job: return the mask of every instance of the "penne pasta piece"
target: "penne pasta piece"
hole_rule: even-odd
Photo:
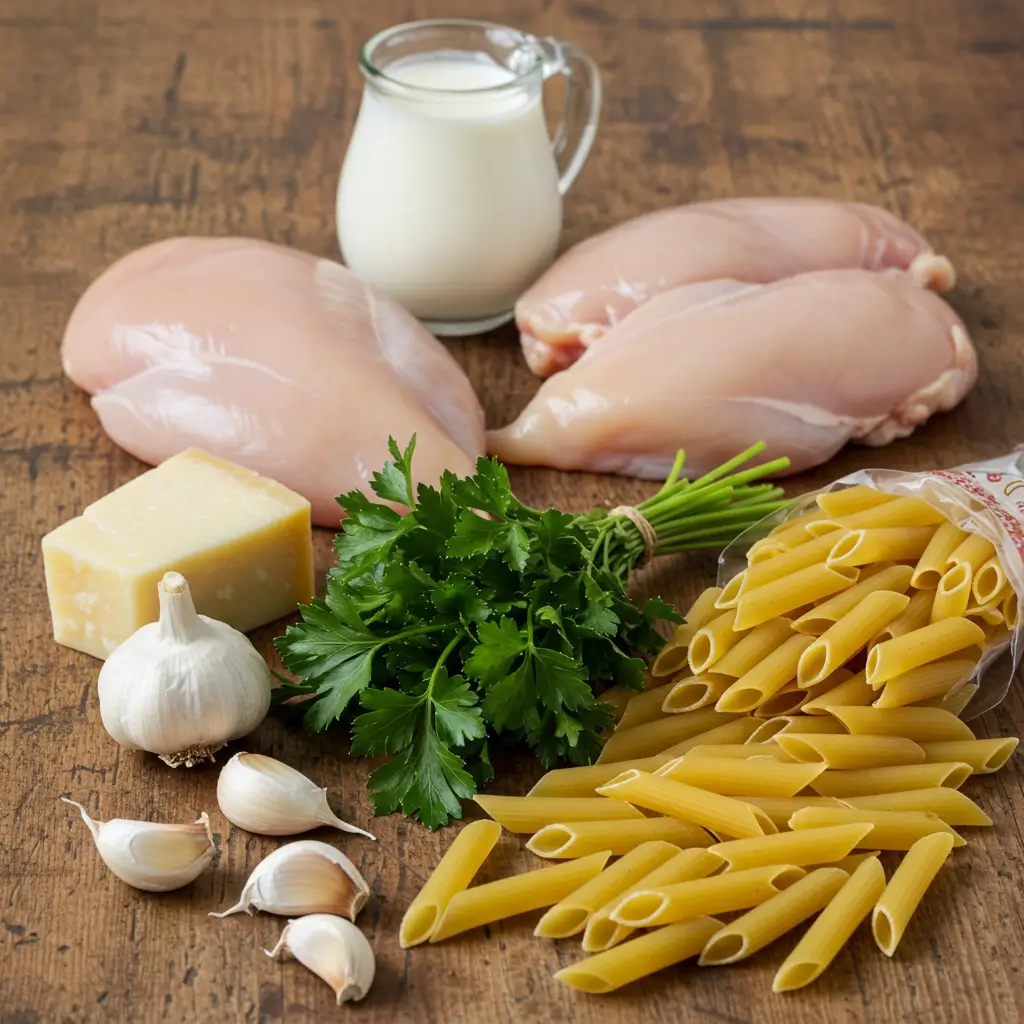
[[[748,716],[742,716],[678,742],[660,752],[657,756],[664,759],[656,767],[699,746],[715,744],[743,744],[760,723]],[[642,769],[652,771],[655,769]]]
[[[910,601],[906,609],[883,629],[879,633],[873,640],[873,645],[907,634],[921,628],[929,623],[934,594],[930,591],[916,591],[910,595]]]
[[[842,809],[845,805],[838,799],[822,796],[801,795],[790,798],[754,797],[745,796],[740,799],[755,806],[766,814],[780,832],[789,830],[789,821],[796,812],[809,807]]]
[[[854,673],[845,667],[839,667],[819,682],[803,686],[797,683],[796,688],[803,690],[807,696],[806,704],[836,688],[839,684],[853,678]],[[855,662],[856,654],[850,664]]]
[[[736,919],[712,935],[705,946],[698,962],[700,966],[714,966],[735,963],[750,956],[775,941],[824,908],[840,890],[849,878],[849,873],[836,867],[822,867],[811,872],[777,895]]]
[[[969,659],[956,658],[928,663],[896,677],[884,683],[872,706],[877,709],[894,709],[936,697],[941,698],[969,679],[977,664]]]
[[[747,760],[761,758],[772,758],[777,761],[793,764],[797,760],[784,752],[774,742],[731,744],[709,744],[696,747],[682,755],[688,758]],[[655,775],[660,773],[655,769]]]
[[[602,994],[614,991],[627,984],[697,955],[723,923],[712,917],[700,916],[676,924],[657,929],[605,952],[594,955],[555,973],[555,979],[590,994]]]
[[[658,816],[631,821],[629,827],[624,828],[621,821],[585,821],[550,824],[537,831],[526,844],[526,848],[536,855],[548,859],[572,859],[607,850],[613,855],[623,855],[645,843],[659,841],[673,844],[678,848],[709,847],[715,840],[709,833],[695,824],[670,817]]]
[[[810,696],[808,692],[798,687],[794,679],[776,693],[765,700],[753,711],[754,717],[767,719],[791,716],[800,711],[809,700]]]
[[[554,905],[601,872],[610,856],[606,851],[593,855],[542,868],[466,889],[452,896],[428,941],[433,944],[474,928],[520,914]]]
[[[719,610],[727,610],[735,607],[738,600],[739,594],[745,578],[745,570],[743,570],[729,580],[726,585],[722,590],[715,602],[714,607]]]
[[[676,744],[738,717],[738,715],[720,712],[714,708],[706,707],[693,712],[667,715],[657,720],[614,732],[606,741],[596,763],[627,760],[657,754]]]
[[[772,529],[768,536],[756,542],[753,547],[769,542],[781,543],[787,547],[796,546],[809,538],[805,528],[810,524],[827,517],[826,513],[819,508],[812,507],[806,512],[796,516],[790,517]]]
[[[804,987],[817,979],[829,965],[862,921],[866,918],[885,889],[885,873],[877,857],[861,863],[843,886],[819,915],[778,970],[774,978],[772,988],[774,992],[790,991]]]
[[[837,540],[826,559],[828,565],[834,567],[844,566],[853,567],[881,561],[899,561],[909,559],[920,559],[935,530],[930,526],[902,526],[852,530]]]
[[[855,609],[864,598],[877,591],[887,591],[902,594],[909,588],[912,569],[905,565],[893,565],[865,577],[864,571],[858,583],[815,606],[792,623],[792,630],[814,636],[819,636]]]
[[[610,914],[626,895],[644,888],[658,888],[665,885],[704,878],[719,870],[723,865],[723,860],[703,849],[690,849],[681,851],[624,892],[612,899],[590,917],[585,928],[582,945],[584,951],[590,953],[599,952],[610,948],[627,938],[636,930],[612,921]]]
[[[883,709],[871,707],[852,707],[832,706],[830,714],[841,722],[852,735],[862,735],[903,737],[918,742],[941,742],[957,740],[973,740],[974,736],[969,727],[953,715],[938,708],[899,708]]]
[[[467,888],[500,838],[502,829],[496,821],[480,820],[464,825],[408,908],[401,922],[399,936],[401,948],[406,949],[428,940],[452,897]]]
[[[696,632],[688,648],[688,664],[691,672],[696,675],[706,672],[732,648],[743,639],[745,632],[736,627],[737,610],[734,608],[721,613]]]
[[[748,567],[760,564],[788,551],[788,547],[770,536],[756,542],[751,546],[747,553]]]
[[[623,761],[556,769],[547,772],[528,793],[527,797],[594,797],[596,788],[630,768],[652,772],[669,760],[671,756],[654,755],[650,757]]]
[[[894,496],[883,493],[867,485],[859,484],[830,491],[817,495],[816,502],[826,516],[833,519],[846,517],[895,500]]]
[[[1001,609],[1006,627],[1012,631],[1017,628],[1019,617],[1019,602],[1016,594],[1011,588],[1009,592],[1004,598],[1001,603]]]
[[[991,542],[980,535],[975,533],[969,533],[947,558],[946,569],[958,565],[965,564],[970,567],[972,575],[981,569],[986,562],[995,555],[995,549]]]
[[[861,671],[847,680],[811,699],[801,707],[802,714],[814,716],[827,715],[831,706],[858,706],[870,704],[877,696],[876,691],[868,685],[865,679],[865,673]]]
[[[973,574],[972,593],[975,601],[980,605],[985,605],[997,599],[1000,595],[1007,583],[1007,578],[998,555],[993,555]]]
[[[866,860],[879,857],[882,852],[878,850],[867,850],[852,854],[831,865],[851,874]]]
[[[669,762],[656,771],[655,775],[691,785],[710,792],[726,795],[739,795],[746,794],[785,797],[794,796],[809,785],[824,770],[824,766],[795,763],[782,763],[770,758],[743,760],[697,756],[692,752]],[[748,745],[741,745],[740,750],[754,750]]]
[[[668,714],[676,714],[695,710],[714,704],[735,679],[731,676],[712,672],[694,676],[689,676],[674,683],[664,698],[661,710]]]
[[[775,582],[815,565],[822,565],[840,535],[846,531],[839,533],[831,533],[826,537],[817,537],[790,549],[767,561],[748,567],[741,588],[741,598],[753,591],[770,583]]]
[[[619,722],[628,704],[637,691],[627,690],[617,687],[611,687],[596,697],[599,702],[607,705],[611,708],[613,716],[613,722]]]
[[[880,590],[869,593],[861,599],[857,605],[812,642],[801,655],[797,671],[797,684],[803,689],[823,681],[869,643],[872,637],[907,608],[910,599],[903,594],[891,591]]]
[[[917,528],[929,526],[936,527],[947,522],[945,515],[926,502],[912,497],[900,497],[892,501],[842,517],[840,521],[841,525],[850,530],[885,528]]]
[[[664,717],[663,707],[668,691],[664,685],[642,692],[634,691],[626,703],[616,726],[616,730],[629,728],[657,720]]]
[[[762,662],[735,681],[724,693],[715,706],[722,712],[740,713],[752,710],[779,691],[789,682],[795,679],[799,659],[803,652],[813,641],[812,637],[794,635],[764,658]]]
[[[797,716],[785,716],[783,727],[777,732],[791,735],[814,734],[843,734],[848,731],[843,724],[830,716],[815,716],[799,715]]]
[[[703,591],[696,599],[684,615],[684,622],[677,627],[651,666],[651,674],[656,677],[671,676],[686,666],[688,646],[697,630],[703,627],[716,613],[714,605],[721,591],[718,587],[710,587]]]
[[[981,739],[930,743],[922,744],[926,762],[944,762],[955,761],[969,764],[974,774],[985,774],[994,772],[1003,767],[1018,745],[1018,738],[1009,738]]]
[[[583,931],[589,918],[609,901],[621,897],[623,893],[677,854],[679,850],[669,843],[654,841],[637,846],[546,911],[535,928],[534,936],[555,939],[566,938]]]
[[[620,801],[610,801],[603,797],[575,798],[516,796],[477,795],[474,800],[488,816],[498,822],[507,830],[514,833],[534,833],[549,824],[580,821],[641,819],[644,815]]]
[[[757,727],[744,742],[745,744],[761,746],[771,743],[776,735],[784,729],[785,725],[793,716],[777,716],[777,717],[760,721]],[[785,755],[778,747],[780,759],[787,760],[790,755]],[[777,744],[772,745],[777,748]]]
[[[715,833],[738,838],[762,835],[774,832],[775,828],[770,819],[755,807],[726,796],[717,795],[683,783],[646,773],[629,770],[597,790],[604,795],[697,824]]]
[[[848,588],[858,582],[859,572],[856,568],[847,566],[832,566],[820,562],[759,586],[742,595],[736,609],[735,625],[736,629],[748,629],[774,618],[787,615],[797,609]],[[780,556],[766,566],[787,556]]]
[[[843,802],[856,809],[892,811],[913,811],[934,814],[951,826],[992,826],[992,820],[977,804],[964,794],[955,789],[940,786],[856,797],[845,797]],[[715,846],[710,848],[717,853]]]
[[[708,850],[727,861],[726,872],[780,864],[790,864],[801,866],[824,864],[844,859],[874,827],[870,824],[863,823],[784,832],[759,838],[733,840],[712,846]]]
[[[866,678],[868,683],[876,687],[897,676],[975,644],[982,644],[985,640],[985,633],[976,623],[964,618],[947,618],[878,644],[869,651],[866,666]]]
[[[779,734],[775,739],[784,750],[803,762],[824,764],[829,769],[861,769],[920,763],[925,760],[925,751],[916,743],[911,740],[896,736],[808,734],[795,735]]]
[[[719,661],[714,664],[714,673],[738,678],[754,667],[792,635],[792,622],[784,617],[768,621],[753,629]]]
[[[970,566],[966,563],[960,563],[947,570],[940,579],[935,592],[929,619],[933,623],[943,619],[963,617],[970,601],[972,580]]]
[[[961,716],[980,688],[978,683],[968,683],[947,695],[938,705],[944,710],[957,716]]]
[[[964,618],[977,619],[985,626],[997,626],[1002,625],[1004,621],[1001,602],[997,600],[987,605],[970,604],[963,612]]]
[[[653,927],[704,914],[722,913],[745,909],[761,904],[805,876],[804,869],[791,865],[772,865],[663,886],[656,889],[639,889],[624,897],[611,913],[611,920],[628,927]]]
[[[859,843],[862,848],[877,848],[881,850],[906,851],[918,839],[925,835],[940,832],[954,836],[955,846],[965,846],[965,840],[936,815],[922,812],[904,812],[869,810],[850,808],[839,809],[810,807],[796,812],[790,820],[790,827],[794,830],[821,828],[830,825],[858,823],[870,823],[873,827]]]
[[[938,762],[933,763],[852,770],[828,770],[817,777],[811,785],[814,790],[824,796],[846,799],[857,797],[939,787],[958,789],[972,773],[970,765],[959,762]]]
[[[952,523],[947,521],[939,525],[928,545],[914,568],[911,583],[916,589],[935,590],[942,575],[946,572],[948,558],[959,545],[968,535],[965,531],[961,530]]]
[[[872,915],[872,932],[879,949],[887,956],[893,956],[909,922],[925,893],[946,860],[953,846],[952,837],[935,833],[918,840],[909,850],[875,904]]]

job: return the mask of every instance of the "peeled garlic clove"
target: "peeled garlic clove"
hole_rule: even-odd
[[[342,853],[326,843],[312,840],[303,840],[283,846],[262,860],[253,871],[246,882],[237,904],[223,912],[209,914],[217,919],[242,911],[252,914],[254,909],[284,916],[319,914],[337,914],[354,920],[369,896],[369,887],[353,863]]]
[[[169,824],[119,819],[102,822],[92,819],[81,804],[62,796],[62,801],[77,808],[92,834],[101,859],[116,876],[133,887],[147,891],[170,891],[186,885],[192,881],[205,869],[216,853],[206,812],[193,824]]]
[[[217,793],[218,804],[225,817],[240,828],[262,835],[294,835],[324,825],[375,839],[373,835],[338,818],[329,808],[326,790],[319,787],[300,772],[278,760],[264,755],[242,752],[231,758],[221,770],[218,780]]]
[[[368,940],[356,926],[342,918],[326,914],[314,914],[289,921],[274,949],[263,951],[273,959],[294,958],[329,984],[335,992],[337,1004],[363,999],[371,987],[375,976],[375,958]]]

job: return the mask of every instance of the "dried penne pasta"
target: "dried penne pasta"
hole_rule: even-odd
[[[791,620],[784,618],[771,620],[753,629],[719,661],[714,664],[714,673],[738,678],[754,667],[791,636]]]
[[[775,828],[770,819],[755,807],[726,796],[716,795],[689,785],[646,773],[629,770],[597,790],[603,795],[630,802],[631,804],[697,824],[715,833],[739,838],[762,835],[774,832]]]
[[[741,588],[741,598],[754,590],[792,575],[809,567],[823,564],[828,554],[841,534],[830,533],[828,537],[818,537],[790,549],[767,561],[748,567]]]
[[[789,547],[770,536],[757,542],[748,550],[747,555],[748,567],[760,564],[787,551]]]
[[[916,528],[930,526],[935,527],[947,521],[945,515],[926,502],[912,497],[899,497],[891,502],[884,503],[843,517],[839,520],[840,524],[850,530],[885,528]]]
[[[827,518],[827,514],[820,508],[811,507],[808,511],[796,516],[792,516],[773,528],[767,536],[756,542],[752,548],[770,541],[783,544],[787,547],[793,547],[807,540],[806,527],[811,523]]]
[[[780,832],[789,830],[789,821],[796,812],[809,807],[842,809],[845,805],[839,800],[832,797],[802,795],[790,798],[753,797],[747,796],[742,797],[743,801],[752,804],[765,813]]]
[[[795,679],[797,668],[801,654],[813,641],[812,637],[793,635],[779,647],[766,656],[762,662],[735,681],[725,692],[716,704],[716,709],[724,712],[739,713],[752,710],[779,691],[789,682]]]
[[[808,691],[798,687],[794,679],[776,693],[766,699],[752,712],[755,717],[768,719],[783,716],[791,716],[798,712],[811,699]]]
[[[534,833],[549,824],[579,821],[640,819],[644,816],[629,805],[597,796],[586,798],[565,798],[553,797],[477,795],[474,800],[488,816],[498,822],[507,830],[514,833]]]
[[[733,647],[741,641],[745,634],[736,625],[737,610],[734,608],[721,613],[696,632],[688,648],[688,664],[691,672],[695,675],[707,671]]]
[[[824,766],[795,763],[783,763],[770,759],[737,760],[730,758],[700,757],[691,752],[672,761],[656,771],[655,775],[681,782],[715,793],[727,795],[740,795],[745,794],[786,797],[794,796],[809,785],[824,770]],[[754,749],[744,744],[740,749],[749,750]]]
[[[625,729],[616,730],[607,740],[596,763],[627,760],[638,757],[647,757],[661,752],[669,747],[738,717],[737,714],[724,713],[708,707],[689,713],[667,715],[657,720]]]
[[[851,874],[866,860],[879,857],[882,852],[879,850],[865,850],[850,855],[831,865],[836,867]]]
[[[664,697],[662,709],[667,714],[683,713],[714,704],[735,680],[733,676],[712,672],[694,676],[689,676],[674,683]]]
[[[934,787],[854,797],[848,796],[842,801],[855,809],[892,811],[915,811],[934,814],[951,826],[992,826],[992,820],[977,804],[964,794],[953,788]],[[715,846],[710,848],[717,853]]]
[[[734,963],[751,956],[823,909],[839,891],[849,878],[849,873],[836,867],[821,867],[800,879],[782,892],[736,919],[712,935],[705,946],[698,962],[700,966],[714,966]]]
[[[785,725],[793,716],[777,716],[777,717],[760,721],[757,727],[744,742],[751,745],[764,745],[772,742],[777,734],[783,730]],[[780,752],[780,759],[789,759],[789,755]],[[773,744],[776,748],[778,744]]]
[[[910,601],[906,609],[879,632],[872,642],[875,644],[908,634],[928,624],[935,595],[930,591],[916,591],[910,595]]]
[[[695,956],[703,949],[708,940],[723,924],[716,919],[708,916],[701,916],[658,929],[604,952],[597,954],[556,972],[554,978],[586,993],[601,994],[611,992],[629,983]]]
[[[726,585],[722,590],[715,602],[715,608],[719,610],[727,610],[735,607],[739,596],[740,590],[744,582],[746,571],[743,570],[729,580]]]
[[[954,844],[950,836],[935,834],[919,839],[911,848],[878,898],[872,913],[872,932],[879,949],[888,956],[893,956],[909,922],[925,893],[946,860]]]
[[[593,797],[597,787],[610,780],[630,768],[652,772],[671,759],[670,755],[656,755],[645,758],[549,770],[528,793],[527,797]]]
[[[625,729],[660,719],[664,716],[663,705],[669,692],[664,685],[659,687],[642,692],[634,692],[628,700],[616,725],[616,729]]]
[[[451,897],[429,941],[433,944],[474,928],[523,913],[554,905],[601,872],[610,856],[606,851],[589,856],[546,867],[463,890]]]
[[[742,744],[758,727],[760,723],[748,716],[742,716],[697,734],[666,748],[658,754],[662,764],[699,746],[715,744]]]
[[[961,715],[980,688],[978,683],[968,683],[947,695],[937,706],[950,713],[957,716]]]
[[[610,914],[626,895],[639,890],[703,878],[719,870],[723,865],[723,860],[703,849],[690,849],[681,851],[628,889],[611,900],[591,916],[585,928],[582,945],[584,951],[590,953],[603,951],[621,942],[633,933],[635,929],[613,922]]]
[[[624,897],[612,912],[611,920],[629,927],[654,927],[679,921],[693,916],[742,910],[761,904],[805,876],[804,869],[791,865],[772,865],[663,886],[656,889],[639,889]]]
[[[746,760],[761,758],[769,758],[791,764],[796,763],[796,759],[782,751],[775,742],[747,743],[730,744],[709,744],[696,747],[681,756],[705,759],[721,759]]]
[[[837,540],[827,557],[827,564],[833,567],[845,566],[854,567],[881,561],[897,561],[920,558],[935,531],[932,526],[903,526],[852,530]]]
[[[399,935],[401,948],[405,949],[428,940],[452,897],[467,888],[501,836],[501,827],[496,821],[480,820],[466,824],[458,834],[410,905],[402,919]]]
[[[835,519],[842,518],[896,500],[894,496],[883,493],[867,485],[860,484],[846,487],[819,494],[815,502],[827,517]]]
[[[736,609],[735,625],[737,629],[748,629],[774,618],[787,615],[804,606],[848,588],[858,582],[859,572],[856,568],[845,566],[831,566],[820,562],[759,586],[742,595]]]
[[[869,684],[877,686],[922,665],[985,641],[984,631],[972,621],[964,618],[947,618],[878,644],[870,650],[866,665],[866,679]]]
[[[612,711],[614,722],[619,722],[628,704],[637,691],[627,690],[617,687],[612,687],[599,694],[597,699],[600,703],[608,705]]]
[[[904,565],[893,565],[865,577],[863,572],[858,583],[815,606],[792,623],[792,630],[814,636],[819,636],[855,609],[864,598],[877,591],[887,591],[903,594],[910,587],[911,567]]]
[[[793,735],[809,734],[843,734],[847,732],[846,728],[836,719],[829,716],[815,716],[799,715],[797,716],[784,716],[783,720],[785,724],[777,733]]]
[[[1007,578],[998,555],[993,555],[973,574],[972,593],[975,601],[980,605],[985,605],[999,597],[1007,583]]]
[[[922,744],[926,762],[942,762],[955,761],[969,764],[974,774],[985,774],[994,772],[1003,767],[1018,745],[1018,738],[995,738],[940,742]]]
[[[956,658],[928,663],[884,683],[872,706],[877,709],[893,709],[937,697],[941,698],[971,677],[976,663],[968,659]]]
[[[817,979],[829,965],[859,925],[868,915],[885,888],[885,873],[876,857],[862,863],[819,915],[778,970],[774,978],[772,987],[774,992],[791,991],[805,986]]]
[[[997,600],[987,605],[970,604],[963,612],[964,617],[978,620],[986,626],[998,626],[1004,623],[1001,602]]]
[[[969,566],[973,576],[995,553],[994,547],[990,541],[978,534],[969,533],[947,558],[946,567],[949,568],[963,563]]]
[[[716,840],[696,824],[670,817],[658,816],[632,821],[624,828],[621,821],[609,820],[556,823],[545,826],[534,834],[526,844],[526,848],[536,855],[549,859],[571,859],[607,850],[613,855],[622,855],[647,842],[658,841],[671,843],[679,848],[708,847]]]
[[[802,689],[823,681],[866,645],[876,633],[901,613],[910,602],[904,594],[892,591],[880,590],[869,593],[851,610],[831,626],[805,649],[798,664],[797,682]]]
[[[817,777],[810,786],[822,796],[848,798],[939,787],[958,789],[972,773],[970,765],[958,762],[938,762],[934,763],[851,770],[828,770]]]
[[[974,736],[969,727],[953,715],[938,708],[912,708],[908,707],[885,709],[870,707],[852,707],[832,706],[830,710],[831,715],[841,722],[852,735],[860,735],[904,737],[919,743],[961,740],[973,740]]]
[[[703,591],[685,613],[684,622],[677,627],[652,664],[651,672],[654,677],[667,677],[673,675],[687,664],[687,648],[697,630],[703,627],[716,613],[714,605],[721,591],[718,587],[710,587]]]
[[[963,617],[967,610],[971,595],[972,578],[970,566],[966,563],[960,563],[947,570],[940,579],[934,595],[929,621],[933,623],[945,619]]]
[[[813,734],[778,734],[776,740],[782,748],[800,761],[823,764],[829,769],[861,769],[920,763],[925,760],[925,752],[917,743],[902,737],[888,736]]]
[[[611,900],[621,897],[623,893],[677,854],[679,850],[669,843],[654,841],[637,846],[546,911],[535,928],[534,935],[538,937],[557,939],[569,937],[583,931],[590,916]]]
[[[784,832],[759,838],[734,840],[714,845],[708,850],[727,861],[726,872],[780,864],[791,864],[799,866],[816,865],[837,861],[846,857],[872,829],[872,825],[865,823]]]
[[[1011,630],[1016,629],[1019,619],[1019,601],[1015,592],[1011,588],[1008,594],[1004,597],[1001,603],[1001,609],[1006,627]]]
[[[968,535],[950,522],[943,522],[937,529],[928,545],[914,568],[911,583],[914,588],[933,591],[947,568],[947,560],[952,553]]]
[[[795,813],[790,820],[790,827],[795,830],[825,827],[829,825],[860,823],[872,823],[872,829],[858,845],[864,848],[877,848],[883,850],[906,851],[918,839],[925,835],[940,832],[954,836],[954,845],[962,847],[966,843],[951,827],[935,815],[922,812],[903,812],[868,810],[849,808],[840,809],[809,807]]]
[[[812,716],[827,715],[832,706],[859,706],[871,704],[877,697],[877,691],[866,683],[865,673],[861,671],[849,679],[805,703],[801,709],[803,714]]]

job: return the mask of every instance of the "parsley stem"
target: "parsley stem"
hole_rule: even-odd
[[[464,634],[460,632],[448,643],[437,660],[431,672],[426,690],[424,694],[424,698],[429,701],[431,697],[435,681],[438,673],[445,663],[449,655],[461,640],[465,639]]]

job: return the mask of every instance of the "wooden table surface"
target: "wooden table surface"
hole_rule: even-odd
[[[517,920],[432,948],[400,951],[396,928],[407,903],[450,839],[396,817],[374,821],[362,785],[368,766],[347,757],[339,737],[306,738],[269,719],[245,746],[281,757],[329,785],[341,815],[373,828],[379,843],[332,835],[367,874],[374,896],[360,920],[379,957],[376,986],[358,1009],[335,1010],[328,987],[296,964],[272,964],[260,951],[274,944],[283,922],[267,915],[214,921],[205,914],[233,901],[250,869],[279,843],[227,828],[215,805],[215,769],[171,771],[152,757],[120,752],[101,727],[96,698],[97,662],[51,642],[39,537],[143,468],[104,437],[84,395],[62,377],[58,349],[63,326],[81,290],[109,263],[143,243],[178,234],[251,235],[336,257],[333,210],[337,175],[361,92],[355,57],[360,43],[387,24],[443,13],[484,17],[578,42],[600,61],[607,90],[602,125],[591,160],[567,203],[567,243],[653,207],[739,194],[820,195],[878,203],[909,219],[957,263],[962,281],[953,298],[981,350],[980,384],[960,408],[886,450],[850,449],[812,476],[792,481],[795,491],[867,464],[924,469],[997,454],[1023,440],[1024,108],[1021,87],[1024,21],[1018,0],[633,0],[455,0],[451,3],[337,0],[5,0],[0,11],[0,688],[0,909],[5,947],[0,972],[0,1019],[11,1024],[66,1021],[311,1021],[346,1017],[368,1022],[663,1021],[751,1024],[830,1022],[1004,1022],[1024,1019],[1024,761],[968,787],[998,822],[945,871],[892,963],[861,933],[817,985],[792,996],[770,995],[777,950],[730,970],[678,969],[603,1000],[570,992],[550,976],[579,955],[577,945],[532,940],[532,921]],[[128,889],[103,869],[80,819],[57,797],[80,799],[98,816],[183,821],[210,810],[222,852],[215,868],[182,892],[155,896]],[[537,384],[521,363],[513,330],[452,345],[482,395],[490,424],[510,419]],[[579,509],[607,498],[635,500],[650,487],[631,481],[536,471],[513,474],[523,498]],[[713,559],[664,559],[644,583],[681,602],[711,580]],[[1024,732],[1024,705],[1017,691],[979,727],[991,735]],[[527,760],[504,765],[498,791],[520,792],[537,770]],[[531,859],[507,836],[488,872],[525,868]],[[329,534],[317,536],[320,570],[329,563]],[[275,629],[257,635],[266,653]]]

